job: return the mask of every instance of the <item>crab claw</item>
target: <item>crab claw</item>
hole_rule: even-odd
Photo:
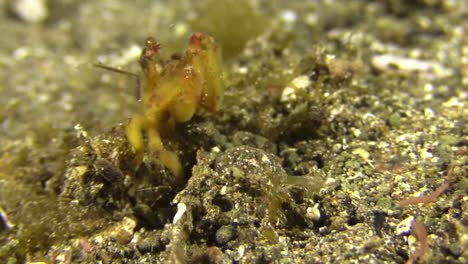
[[[222,103],[222,98],[224,93],[222,63],[220,51],[213,38],[206,34],[202,33],[196,33],[191,36],[187,53],[187,57],[191,59],[190,63],[196,72],[201,75],[204,80],[203,85],[203,93],[200,106],[200,110],[214,112],[219,108]]]

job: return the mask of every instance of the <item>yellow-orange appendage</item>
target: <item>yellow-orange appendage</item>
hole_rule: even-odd
[[[175,127],[175,123],[183,123],[189,121],[194,115],[205,111],[214,112],[221,106],[224,90],[221,55],[212,37],[202,33],[195,33],[190,40],[188,48],[180,59],[175,59],[168,62],[163,62],[158,58],[159,44],[152,38],[147,38],[140,60],[140,64],[142,68],[142,98],[144,106],[144,113],[133,116],[130,120],[127,127],[127,135],[129,142],[135,150],[136,154],[135,160],[138,165],[142,162],[145,146],[143,132],[147,133],[149,150],[156,155],[158,161],[172,172],[176,178],[176,184],[183,178],[183,167],[176,152],[166,149],[162,141],[161,134],[171,134]]]

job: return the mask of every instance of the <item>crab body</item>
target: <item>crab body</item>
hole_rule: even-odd
[[[189,121],[196,113],[215,112],[221,104],[224,90],[221,57],[220,52],[212,37],[202,33],[194,33],[190,39],[188,48],[182,56],[165,62],[159,58],[159,45],[154,38],[148,38],[145,43],[145,47],[140,58],[140,63],[142,70],[142,87],[143,114],[137,114],[130,119],[127,128],[127,138],[136,151],[136,162],[141,163],[144,152],[144,141],[143,132],[146,132],[148,139],[148,147],[156,156],[158,161],[173,173],[177,180],[183,175],[181,163],[176,153],[166,148],[161,140],[161,134],[170,134],[174,131],[176,123],[183,123]]]

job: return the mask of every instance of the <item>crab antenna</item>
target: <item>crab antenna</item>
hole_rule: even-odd
[[[101,63],[94,63],[93,66],[104,69],[105,70],[111,71],[127,75],[137,77],[139,77],[139,75],[135,73],[123,70],[122,70],[118,68],[113,67],[104,65]]]
[[[123,70],[113,67],[104,65],[101,63],[94,63],[93,66],[106,70],[122,74],[133,77],[135,77],[137,82],[136,97],[137,100],[140,100],[141,97],[140,92],[140,82],[139,75],[135,73]]]

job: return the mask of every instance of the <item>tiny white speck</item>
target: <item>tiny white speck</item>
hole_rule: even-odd
[[[294,89],[290,87],[286,87],[285,89],[284,87],[281,97],[281,102],[286,102],[291,101],[296,99],[295,91]]]
[[[402,134],[404,135],[401,135],[396,138],[396,142],[402,142],[406,140],[407,139],[406,134]]]
[[[417,157],[415,153],[409,153],[408,155],[411,160],[417,160]]]
[[[319,16],[315,13],[309,13],[311,14],[307,14],[305,18],[305,22],[309,25],[315,25],[317,24],[319,20]]]
[[[297,13],[295,11],[291,10],[285,10],[280,13],[281,20],[282,20],[287,23],[294,23],[297,19]]]
[[[332,178],[327,178],[327,179],[324,184],[327,186],[331,185],[336,183],[336,179]]]
[[[221,151],[219,147],[216,146],[212,148],[211,151],[211,152],[215,153],[219,153]]]
[[[315,204],[315,206],[313,207],[308,207],[306,212],[308,217],[314,221],[318,221],[320,219],[321,215],[319,208],[319,204]]]
[[[357,139],[361,134],[361,133],[360,129],[354,129],[353,132],[354,135]]]
[[[48,94],[39,94],[37,97],[39,102],[43,103],[48,102],[50,98]]]
[[[443,103],[442,104],[443,107],[450,107],[459,106],[463,106],[464,104],[459,101],[458,98],[454,97],[453,97],[447,101]]]
[[[238,247],[238,252],[239,258],[242,258],[244,256],[245,252],[245,247],[246,246],[242,245]]]
[[[248,72],[248,68],[246,67],[239,67],[238,72],[242,74],[246,74]]]
[[[296,87],[297,88],[303,89],[310,85],[311,83],[311,82],[308,77],[309,76],[303,75],[301,75],[292,80],[292,85]]]
[[[364,161],[368,161],[370,156],[369,152],[366,150],[362,148],[356,148],[358,149],[354,149],[352,153],[361,157]]]
[[[223,186],[220,191],[219,194],[221,195],[225,195],[227,192],[227,186]]]
[[[434,90],[434,88],[433,84],[429,83],[425,83],[427,84],[424,84],[424,91],[426,92],[430,92]]]
[[[430,108],[425,108],[424,111],[424,115],[426,119],[431,119],[435,117],[435,112]]]
[[[132,62],[140,56],[141,54],[142,49],[141,48],[139,45],[133,44],[128,48],[124,50],[121,56],[116,57],[114,61],[112,61],[112,64],[115,65],[125,65],[131,62]]]
[[[14,59],[19,60],[23,59],[29,56],[30,54],[30,49],[27,47],[23,47],[25,46],[21,47],[20,47],[14,50],[13,55],[12,55]]]
[[[421,150],[419,154],[422,159],[431,159],[433,157],[432,153],[428,152],[425,150]]]
[[[183,36],[184,35],[188,32],[188,28],[187,24],[183,23],[177,23],[174,28],[175,34],[179,36]]]

